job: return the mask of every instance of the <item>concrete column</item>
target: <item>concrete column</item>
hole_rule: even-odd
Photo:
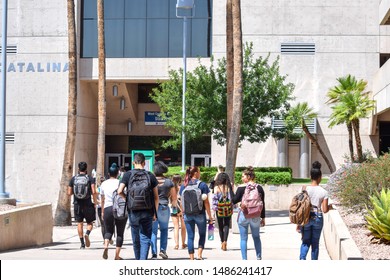
[[[299,177],[302,178],[308,178],[309,176],[309,163],[310,159],[309,155],[310,147],[310,141],[306,135],[304,137],[300,139],[300,155],[299,159],[300,163],[299,168]]]
[[[279,167],[287,167],[288,165],[288,141],[286,138],[282,138],[284,139],[277,140],[277,148],[278,152],[277,165]]]

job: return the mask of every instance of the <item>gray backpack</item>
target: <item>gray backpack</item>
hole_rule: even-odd
[[[127,219],[128,215],[127,208],[127,203],[125,198],[118,194],[117,190],[116,189],[113,193],[112,199],[113,201],[113,215],[115,219],[120,220]]]
[[[75,198],[82,200],[90,198],[90,194],[89,189],[90,187],[89,178],[87,174],[80,174],[76,176],[75,175],[73,186],[73,191]]]
[[[184,189],[181,196],[182,198],[182,206],[184,214],[189,215],[195,215],[200,214],[203,208],[203,204],[202,195],[201,189],[199,188],[200,180],[198,180],[196,184],[192,185],[187,185]]]

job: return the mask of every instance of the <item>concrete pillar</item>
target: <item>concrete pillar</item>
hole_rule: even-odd
[[[310,149],[310,141],[306,135],[304,137],[300,139],[300,154],[299,159],[300,163],[299,168],[299,177],[302,178],[308,178],[309,176],[309,165],[310,157],[309,153]]]
[[[288,139],[284,138],[283,139],[277,140],[277,152],[278,150],[277,165],[279,167],[287,167],[288,165]]]

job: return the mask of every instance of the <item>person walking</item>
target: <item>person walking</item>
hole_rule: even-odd
[[[175,207],[177,204],[177,194],[174,188],[174,185],[172,181],[164,176],[164,173],[168,172],[168,167],[161,161],[159,161],[154,164],[154,175],[156,176],[158,183],[157,189],[158,189],[159,202],[157,214],[157,220],[153,222],[152,230],[151,243],[152,259],[157,259],[157,242],[158,228],[160,231],[160,247],[159,256],[164,259],[168,259],[168,256],[166,252],[167,248],[168,238],[168,227],[170,215],[169,201],[170,197]]]
[[[108,259],[108,247],[111,242],[112,238],[116,228],[116,250],[114,260],[121,260],[120,253],[123,243],[124,232],[127,220],[128,219],[115,219],[113,213],[113,192],[118,189],[119,184],[119,180],[117,179],[118,173],[118,168],[115,166],[111,166],[109,170],[109,179],[104,181],[100,186],[101,204],[101,217],[103,221],[105,230],[104,237],[104,244],[103,259]]]
[[[90,247],[90,241],[89,236],[93,228],[93,223],[96,219],[95,204],[96,206],[96,197],[95,186],[92,181],[92,178],[88,176],[87,171],[87,162],[80,162],[78,165],[78,174],[72,177],[69,183],[67,193],[69,196],[73,195],[74,215],[75,220],[77,223],[77,229],[81,244],[80,249],[85,249],[85,247]],[[83,231],[83,221],[85,220],[87,224],[87,230],[84,236]],[[93,202],[92,202],[91,198],[92,196]]]
[[[241,202],[240,208],[238,214],[238,221],[237,219],[240,235],[240,246],[242,259],[247,261],[247,251],[248,229],[250,227],[256,253],[257,260],[262,260],[262,248],[260,236],[260,226],[265,226],[265,202],[264,191],[261,185],[254,183],[255,175],[253,167],[249,166],[242,174],[242,180],[245,185],[237,188],[237,190],[233,198],[233,203],[236,204]],[[259,204],[257,213],[249,215],[248,200],[247,198],[252,196],[258,197],[257,201]]]
[[[171,216],[174,227],[174,235],[175,245],[174,249],[177,250],[179,249],[179,232],[180,232],[182,244],[181,248],[183,249],[187,248],[187,244],[185,243],[186,239],[186,228],[185,226],[181,203],[181,197],[179,193],[180,187],[180,185],[182,181],[181,175],[177,174],[176,174],[172,176],[172,181],[174,185],[174,190],[176,193],[177,200],[176,207],[174,205],[174,200],[173,202],[171,198],[172,210]]]
[[[194,166],[192,167],[188,167],[186,171],[186,175],[184,183],[181,187],[179,192],[182,198],[182,203],[184,215],[184,221],[186,226],[188,237],[188,251],[190,259],[194,261],[194,247],[195,229],[195,225],[197,226],[199,235],[198,248],[198,260],[203,260],[203,255],[202,255],[204,248],[206,236],[206,228],[207,224],[206,215],[206,211],[209,218],[209,224],[213,224],[213,219],[211,215],[210,204],[208,198],[209,189],[206,183],[200,181],[200,171],[198,167]],[[197,211],[190,212],[190,208]],[[200,188],[200,192],[196,190]],[[198,208],[199,204],[201,209]]]
[[[221,242],[221,249],[225,251],[227,250],[227,243],[231,218],[233,212],[233,208],[232,199],[234,195],[230,181],[230,179],[227,173],[222,172],[218,174],[215,180],[214,192],[212,200],[212,208],[215,212],[217,217],[218,229]]]
[[[310,198],[311,203],[311,207],[309,223],[305,225],[300,229],[302,236],[302,243],[300,249],[300,260],[305,260],[308,253],[310,246],[311,248],[311,260],[318,260],[319,252],[319,243],[323,226],[323,213],[327,213],[330,209],[332,205],[328,205],[328,192],[323,188],[319,185],[322,179],[321,164],[316,160],[312,165],[311,172],[310,170],[311,178],[311,185],[306,187],[306,190]]]
[[[118,190],[118,194],[125,197],[124,190],[126,187],[127,202],[133,245],[134,253],[136,260],[147,260],[151,241],[152,229],[152,224],[157,218],[157,211],[159,203],[158,191],[157,188],[158,182],[155,176],[150,172],[145,170],[145,157],[143,153],[135,153],[133,160],[134,169],[126,172],[121,181]]]

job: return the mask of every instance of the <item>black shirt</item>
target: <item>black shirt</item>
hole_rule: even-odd
[[[243,196],[245,192],[246,186],[247,185],[245,185],[237,188],[236,192],[232,200],[234,205],[238,203],[241,202]],[[261,185],[258,184],[257,187],[259,193],[260,193],[263,203],[263,208],[261,214],[261,218],[265,218],[265,198],[264,191]]]

